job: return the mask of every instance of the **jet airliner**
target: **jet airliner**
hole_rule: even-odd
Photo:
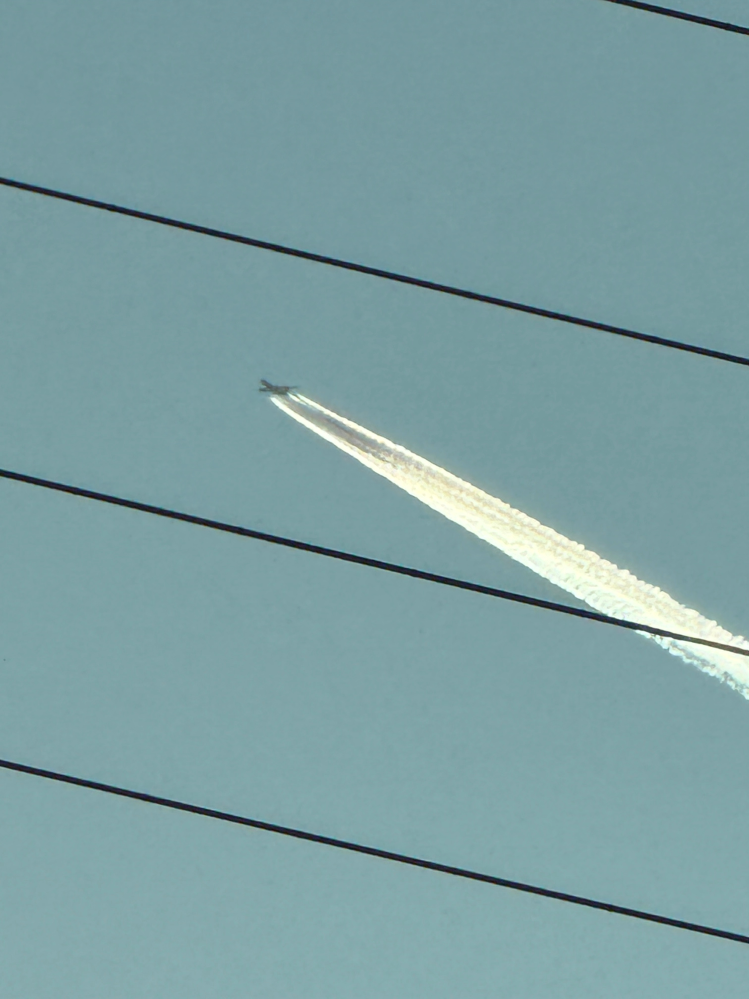
[[[287,395],[292,391],[297,388],[297,386],[275,385],[262,378],[260,381],[261,386],[259,391],[278,395]]]

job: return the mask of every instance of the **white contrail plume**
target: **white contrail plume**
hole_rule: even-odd
[[[329,410],[298,393],[281,389],[270,396],[275,405],[299,422],[440,513],[606,615],[738,647],[749,650],[749,641],[731,634],[715,622],[682,605],[656,586],[646,583],[589,550],[427,460]],[[749,699],[749,659],[737,654],[639,632],[675,654],[724,681]]]

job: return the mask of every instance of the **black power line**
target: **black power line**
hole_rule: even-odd
[[[605,0],[608,2],[640,10],[711,27],[738,34],[749,35],[749,27],[742,26],[732,23],[718,20],[699,15],[689,13],[679,10],[636,0]]]
[[[276,834],[466,879],[612,913],[693,932],[749,944],[749,936],[705,925],[521,882],[332,837],[172,799],[6,760],[0,759],[0,767],[12,771],[86,788],[113,795],[207,817]]]
[[[749,366],[749,357],[738,355],[637,331],[503,298],[338,258],[180,220],[8,178],[0,177],[0,185],[117,214],[293,257],[457,297],[637,340],[733,363]]]
[[[648,634],[711,647],[749,657],[749,650],[698,637],[670,631],[649,625],[615,618],[601,613],[447,576],[285,537],[141,502],[0,468],[0,478],[19,482],[157,516],[340,560],[511,601]]]

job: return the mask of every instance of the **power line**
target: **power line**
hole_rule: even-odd
[[[44,769],[12,761],[0,759],[1,768],[135,800],[280,835],[466,879],[612,913],[693,932],[749,944],[749,936],[722,929],[547,888],[374,847],[321,834],[268,822],[181,801]]]
[[[344,561],[486,595],[513,602],[520,603],[630,630],[711,647],[749,657],[749,650],[698,637],[670,631],[646,624],[616,618],[593,611],[410,567],[256,530],[88,489],[0,468],[0,478],[23,483],[157,516]]]
[[[749,366],[749,357],[734,354],[637,331],[466,289],[338,258],[180,220],[8,178],[0,177],[0,185],[11,188],[162,225],[330,266],[444,294],[620,336],[746,366]]]
[[[47,779],[305,841],[461,878],[744,944],[749,944],[747,935],[462,868],[176,800],[11,761],[0,759],[0,768]],[[749,358],[603,323],[370,266],[67,193],[0,177],[0,185],[298,258],[499,307],[747,366]],[[679,634],[557,603],[295,540],[6,470],[0,469],[0,477],[102,502],[363,565],[634,630],[709,646],[747,656],[749,651],[700,638]],[[749,36],[749,28],[634,0],[606,0],[608,2]]]
[[[608,2],[644,11],[678,19],[743,35],[749,35],[749,27],[742,26],[732,23],[718,20],[699,15],[689,13],[679,10],[636,0],[605,0]]]

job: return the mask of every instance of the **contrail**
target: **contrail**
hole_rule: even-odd
[[[438,466],[284,386],[276,387],[264,382],[274,404],[291,417],[438,512],[604,614],[621,619],[627,619],[667,630],[749,649],[749,641],[734,635],[694,610],[680,604],[661,589],[643,581],[568,538]],[[725,682],[749,699],[749,662],[740,655],[639,632],[686,661]]]

